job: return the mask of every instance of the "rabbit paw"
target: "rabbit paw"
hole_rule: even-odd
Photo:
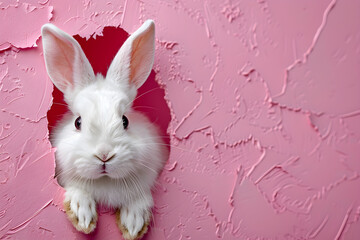
[[[147,210],[136,210],[124,207],[117,211],[116,216],[117,220],[117,224],[119,228],[122,233],[124,239],[129,240],[134,240],[141,239],[147,231],[150,220],[150,212]]]
[[[95,229],[97,220],[96,204],[94,200],[86,194],[81,193],[83,192],[71,191],[67,191],[64,203],[64,207],[66,212],[69,219],[77,230],[87,234],[92,232]]]

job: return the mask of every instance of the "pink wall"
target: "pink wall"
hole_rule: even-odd
[[[200,1],[128,0],[120,1],[26,0],[19,2],[6,0],[0,2],[0,239],[110,239],[121,238],[112,212],[102,208],[97,230],[89,236],[78,233],[71,226],[62,210],[62,191],[54,179],[54,152],[48,140],[46,111],[51,107],[53,87],[45,71],[40,40],[40,27],[49,21],[71,34],[87,38],[94,34],[101,36],[104,26],[119,26],[129,33],[133,32],[145,19],[155,19],[157,44],[155,65],[156,81],[163,85],[171,115],[171,121],[168,129],[171,140],[171,155],[154,193],[155,198],[154,219],[147,239],[360,239],[360,57],[360,1],[345,0],[267,1],[230,1],[208,0]]]

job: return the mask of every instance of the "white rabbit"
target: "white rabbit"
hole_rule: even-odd
[[[117,216],[118,226],[126,239],[139,239],[146,231],[150,220],[153,203],[151,189],[168,156],[167,149],[158,133],[157,128],[144,116],[131,108],[139,87],[145,82],[153,66],[155,46],[155,26],[153,20],[147,20],[140,28],[127,39],[116,55],[109,68],[105,79],[101,74],[95,75],[89,62],[77,41],[69,35],[51,24],[45,24],[42,28],[42,37],[44,57],[48,74],[56,87],[64,93],[64,98],[71,112],[64,119],[55,131],[54,137],[51,141],[56,148],[56,172],[59,183],[66,189],[64,204],[66,212],[76,229],[85,233],[90,233],[95,229],[97,220],[96,203],[102,204],[118,209]]]

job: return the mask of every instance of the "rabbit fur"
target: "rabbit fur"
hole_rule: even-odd
[[[157,127],[142,114],[133,110],[132,105],[137,93],[137,89],[145,82],[153,66],[155,46],[155,26],[153,20],[146,20],[143,25],[128,38],[118,52],[112,62],[105,77],[100,74],[95,75],[89,62],[79,44],[75,39],[52,24],[45,24],[42,28],[42,38],[45,63],[49,77],[57,88],[64,93],[64,99],[70,111],[56,128],[51,141],[56,150],[56,173],[59,183],[66,190],[64,204],[66,212],[76,229],[85,233],[90,233],[95,229],[97,220],[96,203],[103,204],[112,208],[119,209],[117,220],[124,237],[128,239],[139,239],[146,231],[146,227],[150,220],[153,201],[151,190],[167,158],[167,149],[158,133]],[[128,127],[124,125],[128,119]]]

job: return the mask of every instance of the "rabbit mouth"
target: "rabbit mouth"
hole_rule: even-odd
[[[106,169],[106,163],[103,163],[102,165],[102,169],[101,174],[108,174],[108,173]]]

